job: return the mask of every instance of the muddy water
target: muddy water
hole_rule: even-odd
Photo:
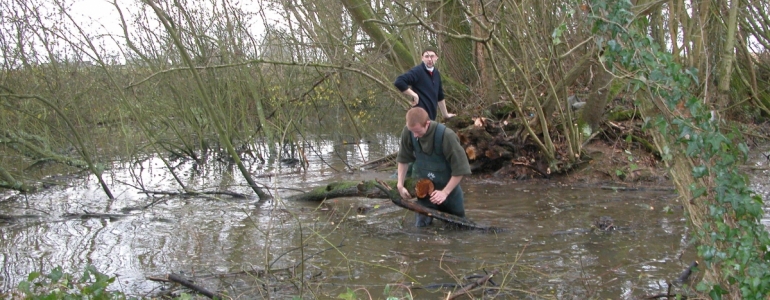
[[[347,167],[396,151],[392,135],[375,136],[370,144],[346,145],[322,139],[309,145],[310,161],[306,169],[274,162],[251,165],[251,170],[277,199],[261,203],[255,198],[239,199],[225,196],[189,197],[139,193],[138,184],[148,190],[170,192],[179,190],[159,159],[151,158],[118,166],[107,177],[118,200],[108,201],[95,180],[77,181],[27,197],[3,193],[0,214],[27,217],[2,223],[0,288],[6,292],[33,271],[49,270],[57,265],[74,271],[88,264],[119,279],[112,287],[138,297],[149,297],[170,291],[171,285],[147,279],[174,272],[187,276],[206,288],[239,299],[289,299],[297,295],[307,299],[334,299],[352,289],[360,299],[384,299],[389,295],[419,299],[442,299],[450,289],[423,289],[418,287],[434,284],[467,284],[465,277],[500,270],[493,280],[497,287],[486,290],[488,296],[498,293],[500,299],[629,299],[665,292],[669,284],[694,258],[694,248],[689,245],[684,216],[671,189],[620,190],[609,187],[568,186],[555,181],[512,182],[479,178],[464,181],[467,216],[479,223],[504,228],[502,232],[490,233],[444,229],[439,222],[428,228],[413,228],[414,216],[382,199],[347,198],[318,203],[286,202],[280,198],[329,182],[390,177],[390,173],[345,171]],[[202,169],[182,162],[176,167],[189,188],[251,193],[234,168],[220,166]],[[595,220],[609,216],[618,230],[607,232],[589,230]],[[758,178],[764,178],[766,159],[755,157]],[[114,214],[100,217],[68,216],[85,212]],[[271,269],[269,277],[247,272]]]

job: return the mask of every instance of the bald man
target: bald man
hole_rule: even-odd
[[[463,201],[463,191],[459,185],[463,176],[471,174],[469,163],[464,150],[455,132],[444,125],[430,120],[427,112],[419,107],[413,107],[406,113],[406,126],[402,131],[397,158],[398,168],[397,174],[398,178],[397,189],[402,198],[407,199],[412,197],[404,186],[409,163],[414,163],[412,176],[416,178],[427,178],[433,181],[435,189],[428,197],[416,201],[421,205],[461,217],[465,216]],[[417,214],[416,226],[421,227],[432,224],[432,218],[421,214]]]

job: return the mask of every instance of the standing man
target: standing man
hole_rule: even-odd
[[[430,120],[427,112],[419,107],[413,107],[406,113],[406,126],[402,131],[397,158],[398,168],[398,173],[397,189],[402,198],[407,199],[412,197],[404,186],[404,182],[407,174],[408,164],[414,162],[413,169],[413,177],[430,179],[434,183],[435,190],[427,197],[417,200],[417,204],[461,217],[464,217],[463,192],[459,184],[464,175],[470,175],[471,171],[466,154],[455,132],[444,125]],[[430,225],[433,217],[417,214],[416,226],[421,227]]]
[[[422,63],[414,67],[397,78],[394,84],[402,93],[410,97],[412,107],[421,107],[427,112],[430,119],[435,121],[437,114],[437,107],[441,109],[443,116],[448,119],[456,115],[448,113],[444,99],[444,93],[440,74],[435,65],[438,59],[436,52],[433,48],[426,48],[422,53]]]

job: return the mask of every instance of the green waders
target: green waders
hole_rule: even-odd
[[[438,124],[434,136],[434,142],[433,153],[429,155],[423,152],[419,142],[413,135],[411,135],[414,152],[416,159],[414,163],[412,175],[415,178],[427,178],[432,181],[436,190],[442,190],[447,184],[451,177],[451,168],[450,164],[443,155],[442,142],[443,144],[443,137],[446,127],[442,124]],[[430,196],[416,200],[419,204],[426,207],[435,209],[461,217],[465,217],[463,202],[463,192],[459,184],[449,194],[444,202],[438,206],[430,202]],[[416,222],[416,226],[421,227],[431,225],[433,217],[417,214]]]

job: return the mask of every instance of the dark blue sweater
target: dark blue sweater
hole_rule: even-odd
[[[435,121],[437,114],[437,106],[438,102],[444,100],[444,94],[442,86],[440,74],[437,68],[434,68],[432,77],[430,76],[424,63],[419,64],[396,78],[394,85],[402,92],[410,88],[420,97],[417,106],[421,107],[427,111],[430,119]]]

